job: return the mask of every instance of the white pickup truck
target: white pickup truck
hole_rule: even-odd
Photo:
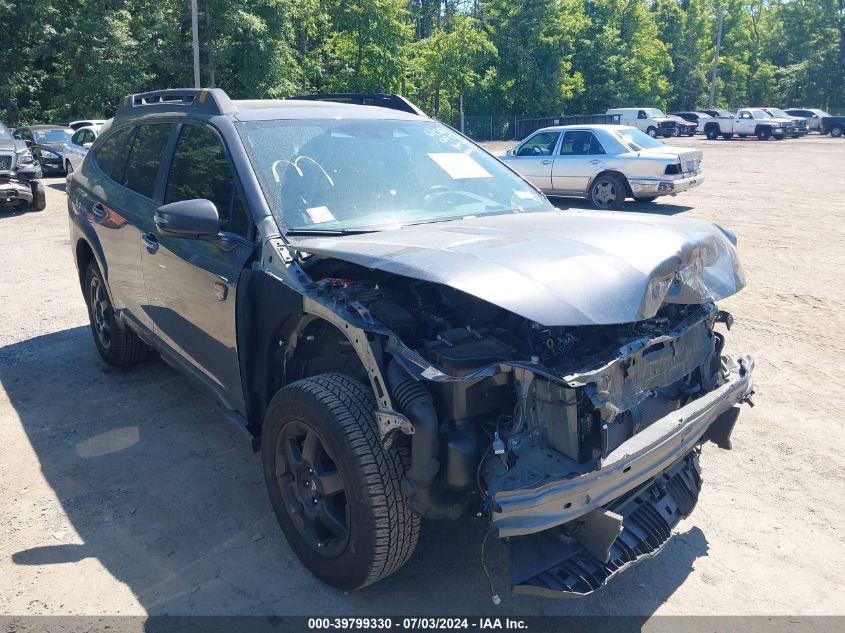
[[[728,140],[735,135],[740,137],[755,136],[760,140],[767,140],[773,136],[776,140],[781,140],[787,136],[794,137],[800,136],[800,132],[794,121],[788,119],[776,118],[761,108],[742,108],[737,110],[735,116],[726,110],[706,110],[714,119],[706,123],[704,130],[706,137],[710,140],[715,140],[720,136]]]

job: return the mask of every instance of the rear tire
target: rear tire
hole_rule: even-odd
[[[845,134],[845,127],[838,125],[834,125],[836,126],[831,127],[829,131],[831,137],[840,138]]]
[[[612,174],[600,174],[591,185],[588,196],[589,201],[594,208],[605,210],[617,210],[623,207],[627,191],[625,184],[620,176]]]
[[[107,364],[119,367],[126,367],[142,361],[146,356],[149,350],[148,346],[140,339],[136,333],[119,323],[113,310],[104,280],[96,264],[91,262],[86,270],[83,290],[88,311],[91,328],[95,344],[100,355]]]
[[[705,133],[707,140],[717,140],[719,136],[718,128],[714,127],[709,127],[711,128],[706,128]]]
[[[46,207],[46,191],[43,185],[40,181],[36,180],[31,183],[31,187],[33,198],[30,208],[35,211],[43,211]]]
[[[396,446],[386,449],[381,442],[374,417],[376,403],[369,388],[350,378],[339,374],[324,374],[298,381],[280,390],[271,401],[265,418],[262,435],[262,457],[265,479],[272,506],[290,547],[308,570],[323,582],[343,590],[356,590],[376,582],[399,569],[411,558],[419,536],[420,518],[411,512],[401,492],[401,481],[404,474],[403,460]]]

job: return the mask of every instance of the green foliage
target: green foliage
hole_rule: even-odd
[[[684,109],[704,106],[709,95],[719,12],[726,8],[716,96],[718,106],[762,104],[845,107],[845,0],[199,0],[202,85],[220,85],[236,98],[280,97],[295,93],[318,91],[386,91],[403,93],[440,118],[456,124],[461,96],[466,113],[522,116],[605,111],[608,107],[637,105]],[[131,92],[193,84],[190,0],[0,0],[0,117],[10,124],[110,115],[122,97]]]

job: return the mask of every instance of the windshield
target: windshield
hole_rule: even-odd
[[[765,119],[774,118],[766,112],[762,110],[751,110],[752,114],[755,119]]]
[[[54,128],[52,129],[33,129],[32,132],[36,143],[41,144],[58,144],[67,142],[73,133],[71,129]]]
[[[663,147],[663,143],[651,137],[647,134],[637,129],[622,129],[616,132],[617,137],[627,146],[634,151],[639,151],[643,149],[649,149]]]
[[[732,117],[733,115],[730,111],[722,109],[717,109],[715,111],[718,117]]]
[[[278,220],[290,230],[314,232],[369,230],[479,215],[554,209],[544,197],[497,160],[442,124],[428,120],[282,120],[239,123],[238,128],[262,188]]]
[[[4,124],[0,123],[0,139],[11,139],[12,137],[11,133],[9,132],[8,128],[6,128]]]
[[[767,112],[774,117],[785,118],[792,118],[786,112],[778,108],[767,108]]]
[[[645,111],[649,118],[662,118],[666,116],[662,110],[655,108],[646,108]]]

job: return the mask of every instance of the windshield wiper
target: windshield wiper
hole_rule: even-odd
[[[371,230],[346,228],[344,229],[288,229],[285,233],[285,235],[294,236],[332,236],[353,235],[377,232],[376,230],[370,229]]]

